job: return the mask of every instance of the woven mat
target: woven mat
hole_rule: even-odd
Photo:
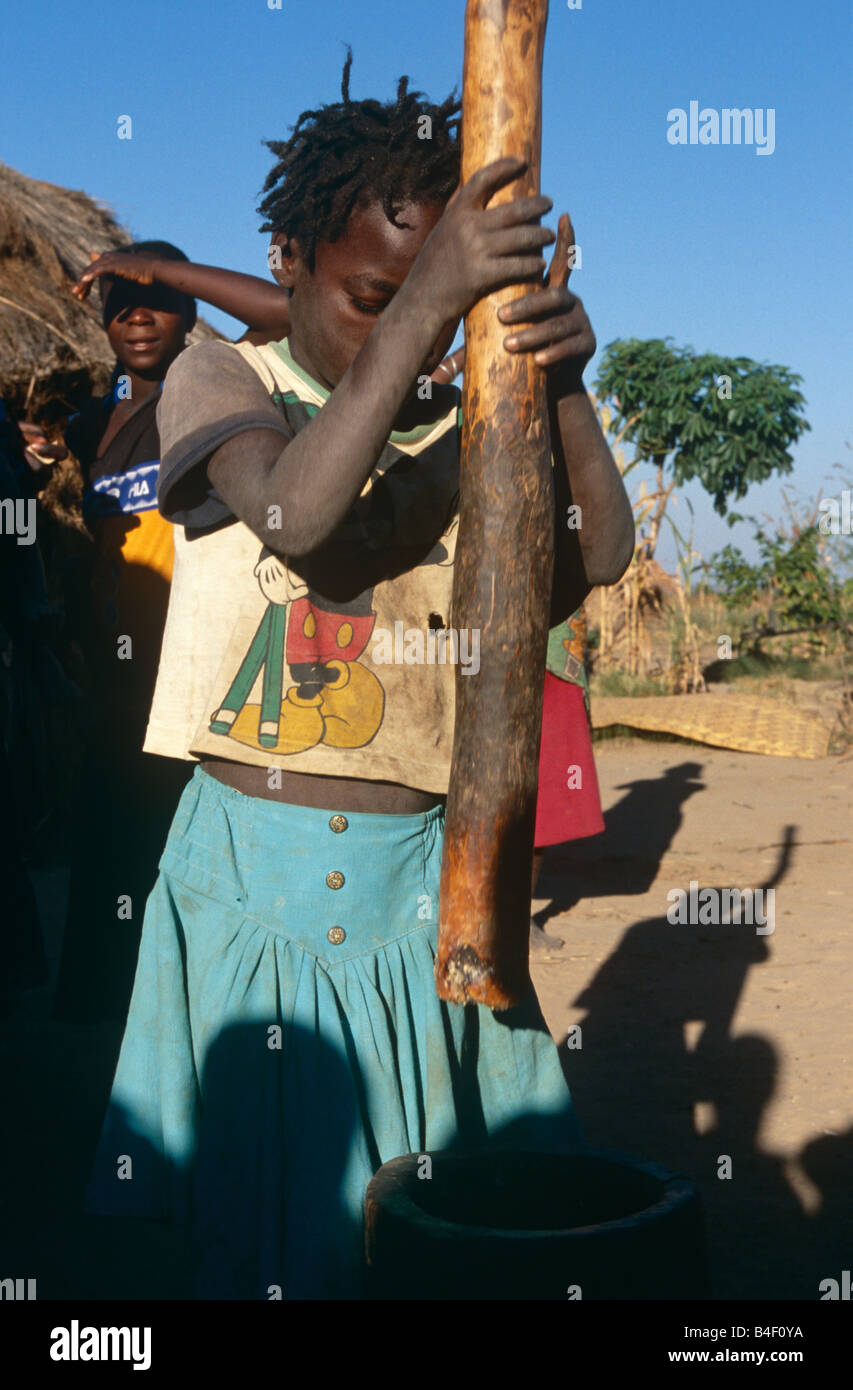
[[[731,693],[722,696],[701,694],[641,697],[593,697],[590,705],[593,729],[616,725],[643,730],[669,733],[718,747],[763,754],[805,758],[821,758],[828,755],[830,728],[816,717],[777,700]]]

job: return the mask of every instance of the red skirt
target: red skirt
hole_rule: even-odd
[[[582,691],[580,687],[546,672],[545,677],[542,731],[539,761],[539,779],[534,846],[540,848],[601,833],[604,825],[588,720]]]

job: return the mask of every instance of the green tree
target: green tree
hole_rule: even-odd
[[[675,487],[697,478],[720,515],[726,515],[729,499],[743,497],[750,485],[792,471],[791,447],[810,426],[802,414],[805,400],[798,388],[801,378],[784,366],[759,364],[747,358],[731,358],[672,346],[672,340],[615,340],[605,349],[595,389],[608,408],[605,417],[619,437],[636,445],[636,462],[648,462],[656,468],[658,484],[644,540],[649,554],[653,554],[669,497]]]

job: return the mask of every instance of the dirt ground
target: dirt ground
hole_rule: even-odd
[[[819,1298],[818,1283],[853,1267],[853,1111],[850,1010],[851,781],[853,758],[801,761],[737,754],[680,743],[625,738],[595,745],[607,830],[599,837],[548,851],[535,905],[548,932],[565,938],[563,949],[534,963],[533,974],[549,1025],[559,1042],[580,1023],[582,1047],[560,1050],[586,1136],[595,1145],[648,1157],[691,1177],[701,1189],[706,1215],[715,1298]],[[53,969],[51,982],[21,998],[0,1027],[4,1143],[0,1147],[0,1275],[38,1278],[38,1298],[183,1297],[187,1286],[180,1248],[157,1223],[87,1220],[79,1211],[120,1039],[116,1026],[70,1025],[49,1019],[68,874],[56,869],[32,874]],[[691,883],[721,888],[775,888],[775,930],[760,936],[753,926],[677,926],[667,922],[668,892]]]
[[[589,1142],[651,1158],[691,1177],[699,1185],[706,1213],[714,1293],[717,1298],[819,1298],[818,1285],[853,1262],[853,1112],[851,1022],[852,759],[796,760],[735,753],[682,743],[624,739],[595,745],[606,824],[605,834],[549,851],[539,882],[536,919],[566,944],[532,969],[549,1027],[559,1041],[579,1023],[582,1047],[561,1050],[575,1102]],[[702,888],[774,888],[775,930],[759,935],[754,926],[672,925],[667,919],[670,889],[689,888],[692,879]]]

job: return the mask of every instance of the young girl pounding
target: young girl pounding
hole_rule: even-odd
[[[174,578],[146,750],[198,761],[173,823],[147,909],[131,1008],[90,1190],[90,1210],[176,1220],[191,1233],[198,1298],[357,1297],[362,1293],[362,1205],[367,1181],[382,1163],[398,1154],[485,1143],[563,1149],[580,1135],[557,1055],[534,995],[507,1013],[440,1003],[433,979],[441,847],[453,728],[454,653],[462,652],[450,609],[458,495],[458,390],[423,384],[449,349],[459,320],[473,303],[502,284],[541,281],[549,198],[528,196],[489,210],[489,199],[524,170],[511,156],[482,169],[459,191],[458,104],[429,105],[402,80],[394,103],[350,100],[348,59],[340,102],[303,115],[276,155],[262,205],[290,302],[290,335],[269,345],[203,343],[184,352],[168,374],[158,415],[162,449],[158,505],[176,525]],[[631,557],[631,510],[581,381],[595,344],[585,311],[564,285],[551,284],[502,311],[508,351],[532,351],[550,379],[559,544],[552,617],[565,619],[594,583],[615,582]],[[562,528],[566,497],[582,507],[582,531]],[[432,140],[419,140],[423,114],[431,117]]]

